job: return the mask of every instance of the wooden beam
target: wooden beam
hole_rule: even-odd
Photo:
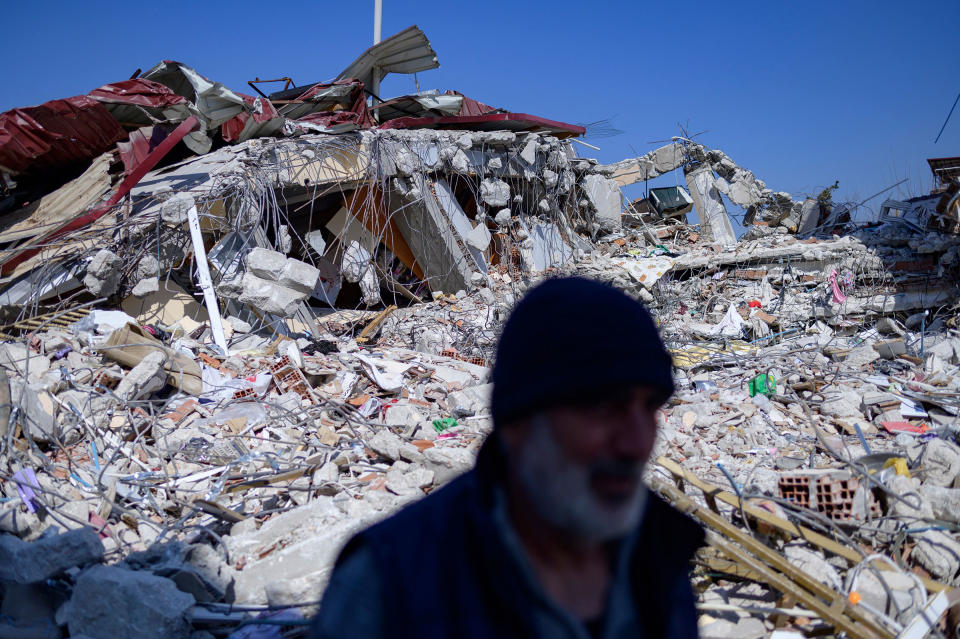
[[[397,310],[397,306],[391,305],[378,314],[361,332],[359,336],[355,339],[359,344],[363,344],[369,341],[371,336],[375,334],[377,330],[390,314]]]
[[[782,593],[794,595],[802,605],[816,612],[842,630],[853,636],[865,638],[894,638],[891,633],[860,609],[850,604],[844,595],[833,590],[803,571],[795,567],[780,553],[766,546],[719,515],[695,503],[675,486],[655,479],[652,486],[679,510],[693,517],[716,532],[708,535],[709,543],[729,557],[762,576],[764,580]]]
[[[737,496],[715,485],[705,481],[681,467],[678,463],[665,457],[659,457],[656,463],[678,478],[702,491],[706,497],[722,501],[738,510],[742,508],[744,513],[793,537],[800,538],[822,549],[848,560],[853,564],[861,562],[865,555],[824,535],[773,514],[766,510],[758,508],[740,500]],[[927,578],[920,578],[929,592],[936,593],[951,587]],[[894,570],[888,563],[876,561],[871,566],[884,570]]]

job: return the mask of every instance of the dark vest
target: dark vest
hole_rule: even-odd
[[[500,471],[500,461],[493,437],[482,448],[476,468],[424,499],[357,535],[342,551],[339,561],[361,546],[374,551],[387,600],[383,615],[389,625],[391,636],[424,639],[534,637],[530,621],[530,595],[495,526],[492,514],[494,482]],[[635,600],[645,639],[697,637],[697,617],[694,597],[689,580],[690,561],[695,550],[703,543],[704,535],[700,527],[651,492],[632,562]]]

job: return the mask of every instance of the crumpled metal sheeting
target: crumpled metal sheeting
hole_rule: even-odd
[[[100,103],[86,96],[74,97],[50,101],[38,106],[14,109],[0,114],[0,168],[11,174],[67,171],[84,168],[84,163],[112,148],[117,142],[126,138],[126,132]]]

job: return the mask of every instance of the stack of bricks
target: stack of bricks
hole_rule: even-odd
[[[269,370],[273,376],[274,382],[279,390],[283,393],[290,392],[294,392],[314,404],[314,398],[309,385],[299,368],[295,367],[289,357],[285,355],[275,363],[269,366]]]
[[[876,517],[881,515],[880,507],[874,495],[866,487],[862,487],[858,479],[848,474],[828,473],[800,473],[783,473],[779,479],[778,486],[781,497],[801,507],[817,511],[835,521],[852,523],[867,516]],[[859,514],[855,507],[858,494],[866,494],[866,503],[861,505]]]
[[[439,355],[483,367],[487,366],[486,360],[483,358],[473,357],[469,357],[461,355],[454,348],[446,348],[441,351]]]
[[[105,393],[107,390],[112,391],[116,389],[123,377],[109,369],[100,369],[95,375],[92,381],[93,386],[99,393]]]
[[[255,391],[251,388],[245,388],[247,389],[238,390],[233,393],[233,399],[241,399],[249,397],[253,397],[256,395]]]
[[[782,474],[779,478],[778,486],[781,497],[803,508],[811,508],[811,476],[802,474]]]
[[[823,477],[816,484],[818,510],[830,518],[837,521],[851,521],[855,520],[854,507],[857,494],[861,489],[860,483],[856,477],[842,478]],[[878,504],[872,493],[868,493],[867,507],[871,518],[880,516],[881,512]]]

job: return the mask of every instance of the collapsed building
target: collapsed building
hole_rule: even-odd
[[[380,99],[383,75],[435,69],[438,60],[423,32],[412,26],[368,50],[332,80],[264,94],[244,96],[171,60],[83,95],[0,114],[0,312],[0,532],[1,629],[26,636],[295,636],[316,604],[338,550],[350,535],[464,472],[490,429],[488,377],[498,329],[525,288],[544,277],[573,272],[610,282],[648,304],[673,355],[678,393],[664,409],[651,485],[714,532],[696,570],[703,636],[797,636],[835,631],[860,636],[924,636],[936,626],[960,580],[960,446],[960,335],[957,331],[960,160],[930,159],[937,182],[933,194],[884,202],[876,219],[855,224],[856,205],[777,192],[722,152],[682,137],[642,156],[607,165],[578,154],[581,126],[489,106],[452,90]],[[676,171],[687,185],[654,189],[630,203],[620,189]],[[745,233],[737,237],[724,200],[744,210]]]

